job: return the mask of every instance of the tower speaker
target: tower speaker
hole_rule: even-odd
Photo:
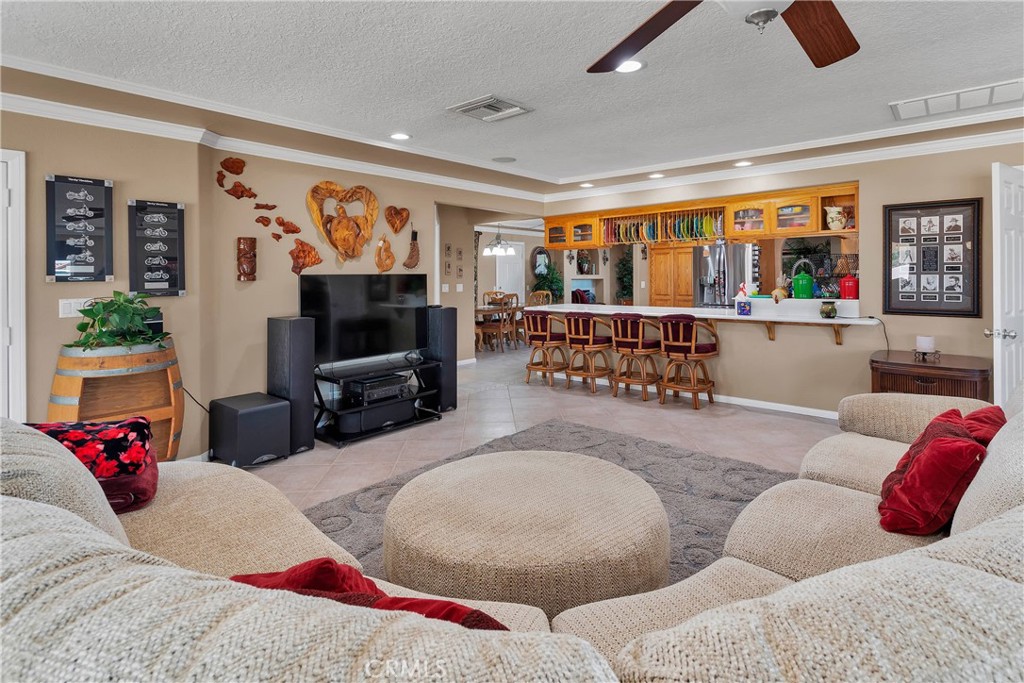
[[[453,307],[430,306],[428,312],[429,344],[424,358],[441,362],[441,367],[422,370],[426,381],[439,388],[439,408],[441,412],[457,409],[457,309]]]
[[[267,390],[268,394],[288,401],[290,405],[290,452],[295,453],[311,449],[314,444],[314,319],[309,317],[268,317]]]

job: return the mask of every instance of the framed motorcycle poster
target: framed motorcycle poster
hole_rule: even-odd
[[[131,293],[145,293],[152,296],[185,296],[184,239],[184,204],[137,200],[130,200],[128,204],[129,216],[129,288]]]
[[[46,282],[113,282],[113,221],[111,212],[113,181],[56,175],[48,175],[46,179],[47,233]]]

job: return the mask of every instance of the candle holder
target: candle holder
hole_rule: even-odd
[[[915,362],[929,362],[929,358],[933,362],[939,362],[941,358],[941,352],[937,350],[935,351],[919,351],[915,349],[914,352],[914,358]]]

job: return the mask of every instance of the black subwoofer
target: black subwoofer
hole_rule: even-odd
[[[289,401],[290,407],[290,452],[295,453],[311,449],[314,444],[314,319],[307,317],[268,317],[267,388],[267,394]]]

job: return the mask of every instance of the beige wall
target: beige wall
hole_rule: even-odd
[[[414,272],[426,273],[431,293],[437,275],[434,264],[438,242],[434,208],[439,202],[519,215],[540,215],[539,203],[242,155],[249,162],[241,180],[258,192],[258,200],[236,200],[215,187],[214,177],[219,160],[229,155],[195,144],[3,112],[0,116],[0,147],[26,152],[27,178],[28,398],[28,420],[45,420],[50,385],[60,344],[74,339],[77,318],[57,318],[59,298],[106,296],[114,289],[127,290],[127,200],[131,198],[186,203],[187,297],[160,299],[168,330],[173,333],[185,386],[204,404],[216,398],[266,389],[266,317],[298,313],[298,287],[288,254],[294,243],[290,235],[278,243],[270,238],[271,229],[255,224],[254,201],[278,204],[271,217],[282,216],[303,227],[299,236],[317,247],[325,262],[306,273],[376,273],[373,256],[377,237],[387,234],[397,260],[394,272],[406,272],[401,265],[408,253],[412,230],[408,226],[396,237],[386,225],[382,209],[390,204],[409,208],[420,239],[422,257]],[[53,173],[113,179],[115,208],[114,221],[115,283],[45,283],[45,175]],[[364,184],[376,193],[382,211],[362,257],[341,265],[314,229],[304,202],[309,186],[326,179],[348,186]],[[180,455],[187,457],[207,450],[205,414],[189,401]],[[258,279],[250,284],[236,281],[235,244],[238,236],[258,237]],[[467,317],[460,308],[460,338],[468,334],[472,348],[472,315],[465,335],[461,331]],[[471,254],[472,228],[467,231]]]
[[[991,164],[995,161],[1019,166],[1024,160],[1024,145],[1003,146],[735,180],[549,204],[545,208],[546,215],[553,215],[857,180],[860,184],[860,212],[861,314],[882,317],[893,349],[912,349],[916,335],[935,335],[938,348],[946,353],[992,357],[992,342],[984,338],[981,331],[992,322]],[[966,198],[982,196],[982,317],[971,319],[929,316],[882,315],[883,269],[883,206],[887,204]],[[870,390],[868,359],[873,351],[886,348],[881,327],[847,328],[843,346],[834,346],[829,328],[787,326],[778,328],[776,342],[768,342],[764,327],[748,324],[721,324],[723,355],[711,368],[721,394],[829,410],[835,410],[840,397]]]
[[[447,283],[449,290],[446,294],[442,291],[439,303],[445,306],[452,306],[458,309],[458,332],[457,357],[461,360],[474,358],[474,315],[473,260],[474,248],[473,227],[474,223],[473,210],[449,205],[439,205],[437,208],[441,247],[440,260],[440,278],[443,285]],[[452,244],[451,258],[447,260],[443,251],[446,244]],[[451,272],[447,276],[444,269],[446,260],[451,262]],[[456,258],[457,249],[462,249],[463,260],[459,262]],[[463,271],[463,277],[458,279],[458,268],[461,264]],[[456,291],[459,284],[463,286],[463,292]]]

